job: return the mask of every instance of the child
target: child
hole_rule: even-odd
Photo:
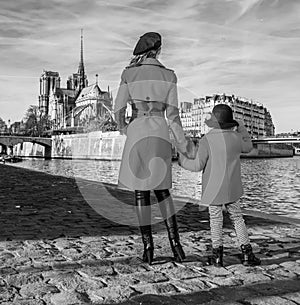
[[[244,126],[233,119],[232,109],[227,104],[218,104],[213,109],[211,118],[205,121],[208,126],[213,128],[199,141],[199,148],[195,159],[191,160],[181,154],[179,164],[184,168],[193,171],[203,171],[202,176],[202,203],[209,206],[210,223],[212,243],[212,255],[210,258],[210,264],[217,266],[223,266],[223,238],[222,240],[223,219],[222,206],[225,205],[232,221],[235,229],[242,252],[242,263],[247,266],[251,266],[260,265],[261,261],[253,254],[240,206],[239,199],[243,193],[241,178],[240,159],[241,152],[250,152],[252,149],[252,144],[250,136]]]

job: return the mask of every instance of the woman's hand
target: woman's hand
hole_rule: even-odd
[[[188,143],[187,144],[187,150],[186,154],[189,159],[195,159],[197,153],[198,147],[198,145],[193,142],[190,138],[187,138]]]
[[[120,134],[123,135],[127,135],[127,133],[128,123],[126,126],[119,130]]]
[[[177,161],[179,166],[181,166],[181,155],[182,154],[178,153],[178,160]]]

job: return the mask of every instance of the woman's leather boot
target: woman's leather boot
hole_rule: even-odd
[[[170,244],[174,257],[175,261],[182,262],[186,257],[181,245],[179,235],[177,222],[175,212],[173,201],[170,195],[169,190],[156,190],[155,194],[159,203],[160,210],[164,220],[168,233],[169,240]]]
[[[186,257],[180,242],[179,236],[177,223],[176,216],[174,215],[165,220],[165,223],[168,233],[169,240],[170,244],[174,257],[175,261],[180,262],[182,262]]]
[[[135,200],[137,212],[143,244],[144,246],[144,250],[142,258],[143,261],[151,265],[153,261],[154,251],[154,247],[152,234],[151,221],[151,214],[150,195],[150,191],[135,191]]]

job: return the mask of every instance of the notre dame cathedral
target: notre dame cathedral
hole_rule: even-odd
[[[96,83],[88,86],[88,80],[85,72],[83,58],[83,35],[81,30],[81,42],[80,59],[77,73],[73,73],[67,80],[66,88],[61,87],[60,82],[60,77],[58,72],[48,71],[44,71],[40,78],[39,108],[42,114],[47,115],[50,121],[52,130],[63,131],[76,131],[80,127],[85,125],[92,120],[100,120],[106,117],[111,117],[112,101],[112,94],[109,89],[106,91],[102,91],[98,84],[97,74],[96,77]]]

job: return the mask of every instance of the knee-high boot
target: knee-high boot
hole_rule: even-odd
[[[151,214],[150,195],[150,191],[135,191],[135,200],[138,219],[144,247],[143,257],[143,261],[151,264],[153,260],[153,255],[154,249],[152,233],[151,222]]]
[[[178,229],[174,206],[172,198],[168,190],[155,190],[155,194],[159,203],[160,210],[164,220],[166,226],[171,247],[175,260],[179,262],[183,261],[185,258],[185,254],[180,243],[180,239]]]

